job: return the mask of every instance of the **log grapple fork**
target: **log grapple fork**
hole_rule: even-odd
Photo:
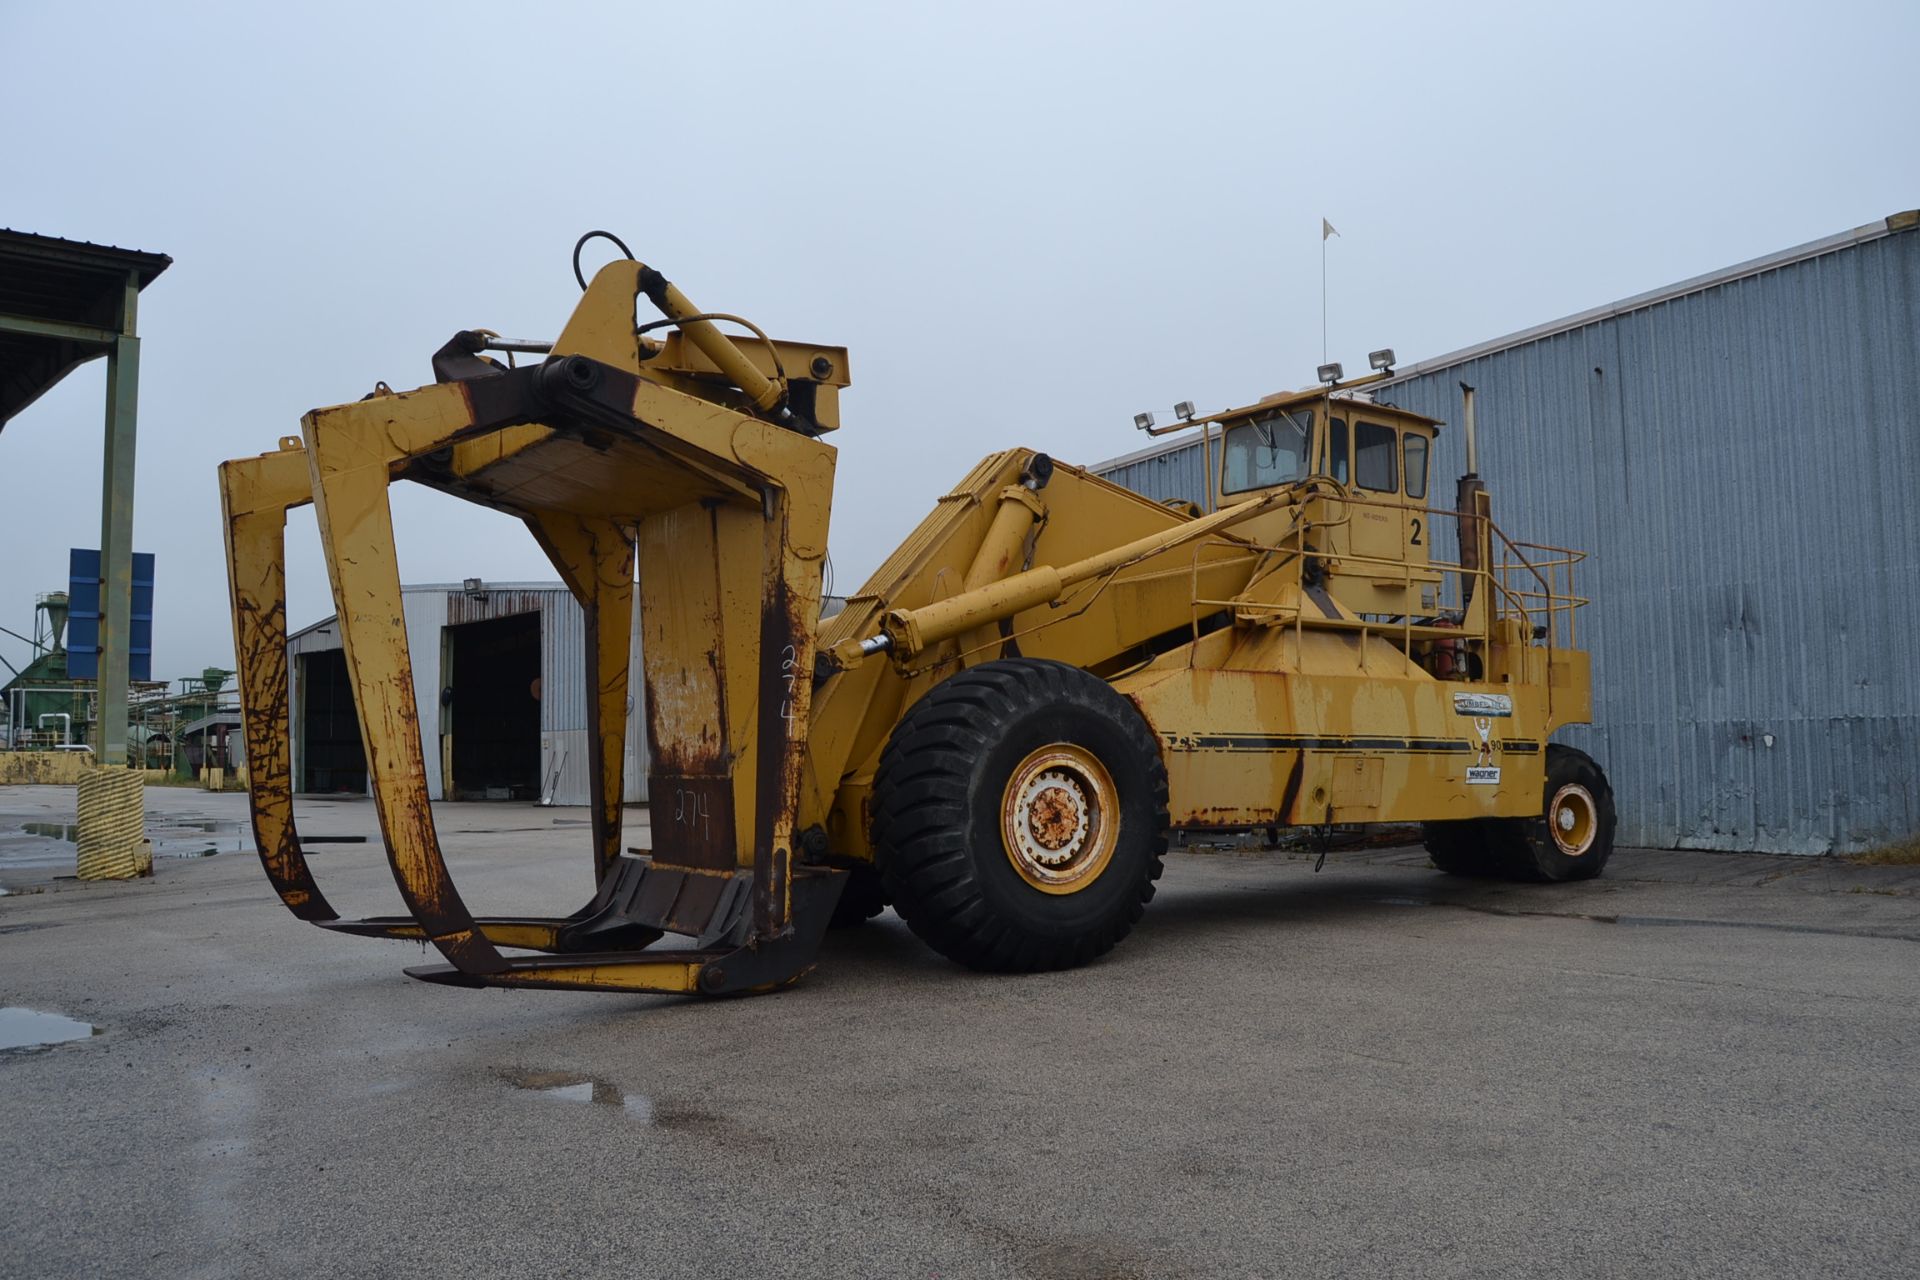
[[[738,347],[656,271],[628,258],[601,269],[545,361],[508,369],[482,359],[435,361],[440,383],[311,412],[278,450],[220,468],[255,838],[267,876],[295,916],[337,933],[430,941],[448,963],[406,971],[440,984],[723,994],[779,987],[809,969],[846,875],[797,857],[794,828],[807,726],[836,450],[819,439],[813,386],[787,380],[780,346]],[[387,489],[407,479],[519,517],[529,528],[585,612],[594,894],[567,917],[475,917],[452,882],[432,817]],[[382,834],[407,916],[343,920],[323,895],[302,853],[293,814],[285,588],[285,512],[314,503]],[[623,848],[622,807],[632,623],[638,601],[651,761],[652,848]],[[679,329],[666,343],[646,340],[633,312],[642,293]],[[801,352],[815,378],[844,386],[844,351]],[[666,933],[692,940],[680,949],[653,946]]]

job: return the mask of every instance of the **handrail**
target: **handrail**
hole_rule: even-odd
[[[1536,617],[1544,621],[1546,644],[1557,648],[1560,614],[1567,614],[1565,643],[1576,641],[1576,612],[1592,601],[1573,592],[1573,566],[1587,558],[1584,551],[1538,543],[1516,542],[1487,517],[1421,504],[1353,496],[1330,497],[1344,508],[1338,519],[1306,520],[1304,508],[1276,542],[1208,530],[1192,541],[1189,562],[1125,576],[1132,583],[1185,576],[1189,581],[1189,623],[1197,639],[1201,608],[1234,609],[1273,614],[1293,613],[1289,621],[1298,634],[1310,626],[1337,624],[1275,602],[1249,599],[1248,594],[1292,566],[1302,573],[1308,558],[1336,560],[1342,566],[1375,566],[1395,573],[1410,596],[1416,570],[1430,571],[1441,579],[1435,608],[1440,614],[1465,609],[1467,582],[1485,583],[1493,619],[1518,618],[1529,641],[1535,639]],[[1403,556],[1396,558],[1306,547],[1308,535],[1352,526],[1351,507],[1368,507],[1457,520],[1484,519],[1498,540],[1487,563],[1474,568],[1430,556],[1423,566]],[[1042,620],[976,647],[941,656],[939,662],[962,659],[1083,614],[1126,570],[1136,568],[1140,561],[1179,547],[1177,543],[1115,563],[1070,585],[1052,603]],[[1202,597],[1199,587],[1201,546],[1233,546],[1240,553],[1209,563],[1212,568],[1244,559],[1259,560],[1235,599]],[[1359,620],[1363,631],[1398,632],[1403,651],[1410,653],[1414,640],[1454,629],[1416,622],[1410,609],[1395,623]],[[1567,579],[1564,591],[1558,582],[1563,568]],[[1448,592],[1448,576],[1452,576],[1457,591]]]
[[[1462,584],[1469,579],[1486,581],[1496,601],[1497,616],[1518,616],[1531,637],[1537,613],[1545,622],[1549,646],[1558,642],[1558,618],[1563,612],[1567,615],[1565,643],[1577,642],[1576,610],[1592,602],[1573,591],[1573,567],[1588,557],[1585,551],[1543,543],[1517,542],[1488,517],[1471,516],[1485,520],[1497,539],[1494,562],[1471,570],[1456,561],[1428,557],[1427,566],[1443,578],[1454,574]],[[1423,504],[1354,495],[1336,499],[1346,505],[1461,520],[1469,517],[1469,513]],[[1415,564],[1403,557],[1398,559],[1344,552],[1336,558],[1343,564],[1369,565],[1398,571],[1405,588],[1410,591]],[[1307,521],[1301,527],[1301,533],[1351,524],[1350,512],[1337,521]],[[1533,578],[1540,589],[1524,588],[1510,579],[1516,576]],[[1411,615],[1402,615],[1402,635],[1410,643]],[[1270,547],[1268,551],[1301,554],[1300,548]],[[1560,570],[1565,569],[1565,588],[1560,587]],[[1527,553],[1546,553],[1536,560]]]

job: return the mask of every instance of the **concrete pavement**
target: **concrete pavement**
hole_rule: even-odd
[[[1,1275],[535,1275],[1040,1277],[1912,1274],[1920,1254],[1920,1108],[1910,1081],[1920,1035],[1920,875],[1816,860],[1622,851],[1608,879],[1576,886],[1486,885],[1449,880],[1408,848],[1335,854],[1318,876],[1300,855],[1176,854],[1140,930],[1104,961],[1077,972],[1018,978],[974,976],[930,953],[892,916],[830,940],[817,973],[779,996],[725,1002],[432,988],[402,977],[420,947],[330,936],[287,915],[247,852],[162,860],[152,882],[81,886],[1,853],[0,946],[0,1003],[65,1014],[99,1027],[94,1037],[0,1057]],[[457,879],[476,910],[563,912],[587,895],[585,813],[514,805],[437,806]],[[398,908],[378,840],[313,846],[311,860],[338,907],[373,914]],[[148,790],[149,809],[240,822],[245,797]],[[372,833],[367,802],[301,802],[309,834]],[[58,806],[59,789],[0,790],[0,826]]]

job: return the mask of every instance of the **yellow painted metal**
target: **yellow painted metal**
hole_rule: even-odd
[[[476,927],[494,946],[541,951],[560,950],[564,921],[555,919],[501,919],[476,919]],[[431,941],[424,927],[413,919],[378,918],[370,920],[330,923],[325,926],[339,933],[421,942]]]
[[[707,892],[751,881],[751,947],[794,936],[792,880],[802,855],[871,860],[870,798],[880,754],[903,714],[935,684],[970,665],[1015,654],[1067,663],[1100,674],[1134,703],[1162,746],[1174,825],[1191,829],[1540,815],[1547,735],[1590,714],[1588,657],[1575,647],[1577,552],[1507,541],[1480,490],[1464,514],[1433,505],[1431,492],[1363,490],[1331,451],[1333,419],[1390,430],[1399,463],[1410,437],[1430,442],[1438,423],[1337,389],[1287,394],[1204,420],[1227,430],[1283,409],[1310,424],[1311,476],[1246,493],[1225,493],[1223,448],[1211,515],[1156,504],[1072,466],[1056,465],[1042,488],[1031,449],[992,454],[962,479],[829,623],[818,621],[836,455],[816,434],[836,426],[848,360],[840,348],[728,335],[650,267],[618,260],[597,273],[543,365],[314,410],[290,447],[221,470],[257,829],[269,872],[290,907],[320,922],[333,918],[297,855],[286,744],[283,518],[288,507],[314,501],[389,861],[420,934],[451,959],[463,981],[628,990],[697,990],[700,960],[587,957],[520,965],[499,947],[561,947],[559,923],[475,919],[452,886],[431,818],[386,490],[408,479],[522,518],[587,612],[594,867],[603,884],[622,858],[621,767],[629,701],[645,701],[652,758],[651,870]],[[1099,764],[1047,757],[1007,798],[1003,839],[1027,883],[1047,893],[1092,882],[1103,864],[1097,815],[1113,807]],[[634,305],[643,294],[680,327],[662,340],[640,332]],[[638,608],[644,699],[628,687],[630,619]]]
[[[277,452],[226,462],[220,468],[238,683],[249,772],[252,822],[257,849],[272,884],[290,910],[300,918],[318,922],[337,918],[305,866],[293,820],[287,642],[284,530],[287,510],[310,501],[312,479],[298,438],[287,438]]]
[[[577,963],[546,964],[515,969],[487,977],[486,985],[520,988],[690,995],[699,992],[703,962],[673,960],[667,952],[655,959],[604,958],[584,959]]]
[[[1046,518],[1047,508],[1035,491],[1023,484],[1005,486],[1000,492],[998,508],[962,584],[962,594],[988,586],[1023,568],[1025,552],[1036,523]],[[994,627],[980,627],[961,634],[959,656],[964,666],[1000,657],[1004,648]]]
[[[782,398],[784,390],[775,379],[763,375],[734,343],[709,320],[697,318],[701,313],[678,288],[639,264],[630,264],[637,268],[636,279],[667,318],[680,322],[680,332],[696,348],[761,411],[771,410]]]
[[[1547,809],[1548,828],[1560,852],[1570,857],[1580,857],[1591,850],[1599,826],[1598,807],[1593,796],[1586,787],[1576,783],[1569,783],[1559,789],[1549,802]]]
[[[1296,501],[1291,493],[1274,492],[1225,510],[1115,546],[1057,568],[1043,564],[917,609],[896,609],[887,614],[884,625],[897,655],[910,660],[938,642],[1058,600],[1067,588],[1177,550]]]
[[[466,975],[499,977],[512,967],[495,946],[542,944],[475,921],[448,875],[430,811],[386,488],[407,477],[522,516],[588,612],[596,864],[604,872],[620,854],[620,769],[626,724],[629,623],[636,594],[641,598],[657,797],[679,806],[654,822],[654,864],[667,869],[752,871],[754,937],[777,938],[788,932],[794,828],[833,472],[833,448],[787,426],[774,387],[683,295],[631,263],[615,263],[598,273],[547,366],[587,375],[582,397],[598,388],[600,365],[631,375],[605,404],[585,403],[635,425],[624,432],[561,431],[525,412],[489,410],[500,384],[455,382],[314,411],[304,419],[301,459],[316,510],[383,835],[400,891],[423,933]],[[287,466],[272,456],[228,464],[226,482],[237,641],[251,653],[277,647],[281,666],[252,662],[242,684],[263,733],[281,739],[264,757],[284,761],[284,583],[278,530],[295,492],[252,495]],[[656,373],[634,332],[634,296],[644,289],[663,298],[702,358],[733,386],[713,392],[710,378],[664,363]],[[291,811],[271,770],[256,794],[263,848],[279,845]],[[844,380],[845,361],[816,352],[813,373]],[[546,394],[522,378],[517,391]],[[579,354],[599,364],[564,363]]]
[[[96,767],[85,752],[52,750],[42,751],[11,750],[0,752],[0,785],[75,785]]]

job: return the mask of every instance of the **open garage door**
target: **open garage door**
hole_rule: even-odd
[[[455,800],[540,798],[540,734],[541,614],[527,613],[497,619],[453,625],[446,628],[441,724],[446,797]]]
[[[298,789],[306,793],[367,795],[368,773],[344,651],[336,649],[300,654],[298,679],[301,705],[301,775]]]

